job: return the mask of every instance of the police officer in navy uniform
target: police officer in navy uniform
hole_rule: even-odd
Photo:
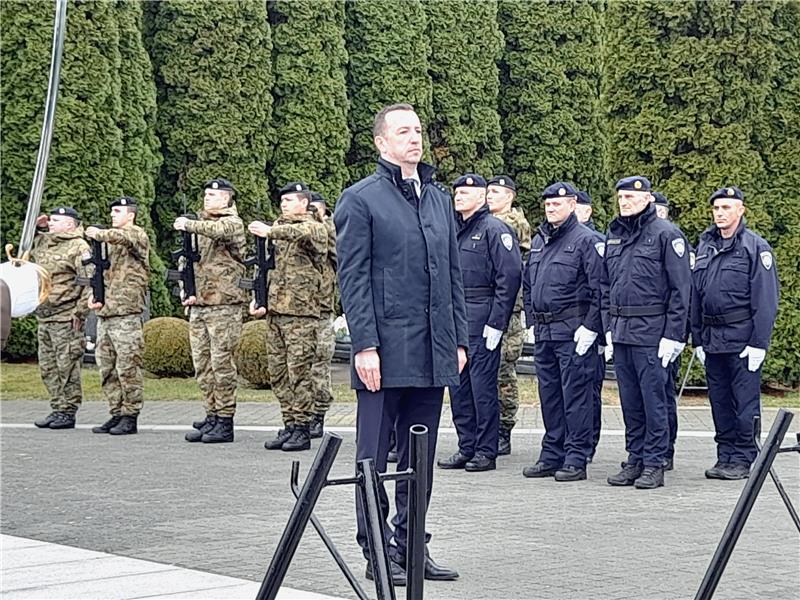
[[[391,429],[396,430],[400,472],[408,468],[409,427],[417,423],[428,427],[428,501],[431,493],[437,437],[445,387],[459,385],[459,374],[466,364],[468,340],[466,312],[453,209],[448,189],[433,180],[434,168],[422,162],[422,124],[411,105],[396,104],[381,109],[374,118],[373,137],[380,156],[375,173],[344,190],[334,210],[340,291],[352,341],[351,382],[357,394],[356,460],[372,458],[379,472],[385,472]],[[407,541],[407,481],[397,481],[395,489],[396,516],[388,527],[389,501],[382,483],[379,492],[385,535],[392,559],[392,575],[395,585],[404,585]],[[436,564],[426,552],[425,573],[426,579],[453,580],[459,573]],[[357,502],[358,540],[365,558],[369,558],[364,508]],[[373,577],[368,559],[366,577]]]
[[[608,292],[604,296],[604,324],[606,328],[606,356],[610,359],[613,355],[625,425],[627,458],[620,472],[607,478],[610,485],[652,489],[664,485],[664,469],[669,437],[666,390],[669,365],[684,348],[691,287],[691,275],[687,245],[671,224],[657,217],[651,194],[651,184],[645,177],[635,176],[619,180],[616,186],[620,215],[611,222],[607,235],[605,257],[609,282]]]
[[[575,213],[577,191],[570,183],[558,182],[546,188],[542,194],[546,218],[533,238],[523,284],[526,323],[535,330],[535,357],[542,414],[546,429],[537,463],[523,470],[524,477],[539,478],[553,476],[559,481],[576,481],[586,479],[586,463],[592,451],[593,419],[593,383],[595,379],[597,350],[596,341],[602,331],[601,304],[603,277],[603,245],[590,230],[579,223]]]
[[[753,429],[753,418],[760,414],[761,367],[767,351],[778,308],[779,296],[779,283],[771,247],[765,240],[745,226],[744,193],[738,187],[725,187],[711,194],[714,223],[700,237],[692,276],[694,293],[691,320],[692,339],[699,359],[705,365],[710,403],[716,431],[717,463],[705,472],[706,478],[732,480],[746,478],[757,453]]]
[[[592,384],[592,401],[593,421],[592,450],[588,458],[588,462],[592,461],[600,438],[602,423],[602,391],[605,373],[604,340],[604,336],[598,342],[596,357],[594,358],[595,368]],[[592,199],[588,191],[578,190],[575,211],[578,221],[593,232],[597,243],[605,244],[605,235],[597,230],[592,218],[593,214]]]
[[[459,438],[459,450],[449,458],[438,461],[438,467],[445,469],[463,469],[474,472],[496,469],[499,432],[499,408],[497,381],[501,353],[500,342],[509,322],[520,286],[522,265],[518,240],[512,228],[491,214],[486,199],[486,181],[482,176],[470,173],[460,177],[453,183],[455,208],[457,214],[457,235],[466,304],[469,335],[468,364],[461,374],[459,386],[450,388],[453,419]]]

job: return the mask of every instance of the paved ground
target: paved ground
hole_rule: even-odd
[[[619,409],[604,408],[605,433],[587,481],[570,484],[522,479],[520,472],[541,440],[536,409],[525,409],[512,456],[502,459],[498,471],[481,474],[437,471],[429,522],[434,558],[461,571],[458,583],[427,583],[426,597],[456,599],[540,598],[665,599],[693,597],[743,485],[742,482],[707,482],[701,472],[714,461],[708,410],[683,408],[675,471],[667,476],[667,487],[654,491],[610,488],[604,478],[616,469],[623,454]],[[144,409],[141,434],[123,439],[90,434],[86,429],[58,432],[16,426],[47,412],[46,403],[3,401],[2,409],[2,514],[0,525],[3,533],[255,581],[262,579],[294,502],[287,484],[291,460],[300,459],[303,474],[313,458],[312,451],[293,456],[263,451],[264,426],[277,425],[277,405],[242,404],[236,421],[241,426],[235,443],[215,446],[186,444],[175,427],[198,415],[196,403],[152,402]],[[800,588],[800,553],[797,532],[771,483],[767,482],[723,577],[716,597],[728,599],[794,599]],[[292,588],[343,597],[355,597],[312,529],[307,530],[284,584]],[[323,491],[316,513],[364,584],[362,559],[354,541],[353,490],[334,486]],[[344,441],[332,476],[351,476],[354,462],[353,405],[335,405],[331,421],[340,425]],[[780,455],[776,466],[793,498],[800,498],[800,472],[797,455]],[[81,410],[81,424],[90,425],[106,417],[101,403],[89,403]],[[440,455],[455,448],[455,434],[445,429],[439,439]],[[764,411],[768,425],[775,413]]]

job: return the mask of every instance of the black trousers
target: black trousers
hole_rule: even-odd
[[[429,433],[428,456],[428,468],[429,476],[427,494],[428,504],[431,495],[438,430],[442,408],[444,388],[389,388],[374,392],[363,390],[357,391],[357,460],[373,458],[378,472],[386,472],[390,433],[396,426],[398,461],[398,472],[408,468],[409,427],[416,424],[427,426]],[[385,543],[393,542],[390,553],[396,562],[404,563],[407,544],[407,516],[408,484],[404,481],[396,482],[395,501],[396,512],[390,528],[388,521],[389,513],[389,503],[385,488],[381,483],[379,492]],[[364,556],[368,558],[368,550],[364,508],[357,493],[356,498],[357,524],[357,540],[362,549]]]

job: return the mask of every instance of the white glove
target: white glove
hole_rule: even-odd
[[[706,354],[702,346],[699,346],[695,348],[695,354],[701,365],[705,366],[706,356]]]
[[[677,342],[675,351],[672,356],[670,360],[671,363],[675,361],[680,355],[683,351],[685,349],[686,343],[682,342]]]
[[[765,359],[766,353],[766,349],[757,348],[749,346],[745,346],[744,350],[739,355],[740,358],[748,357],[748,371],[754,372],[758,370]]]
[[[572,339],[576,343],[576,347],[575,351],[578,356],[583,356],[589,349],[596,339],[598,335],[597,333],[592,331],[582,325],[577,328]]]
[[[483,331],[483,337],[486,338],[486,344],[485,342],[486,349],[490,351],[494,351],[500,343],[502,336],[503,332],[499,330],[493,328],[488,325],[485,325]]]
[[[661,338],[659,342],[658,352],[658,356],[661,360],[662,367],[666,369],[668,365],[673,359],[673,357],[680,342],[666,338]]]
[[[606,362],[611,361],[613,357],[614,351],[611,332],[606,332],[605,336],[606,342],[604,353],[604,358]]]
[[[528,334],[530,342],[530,343],[535,344],[535,330],[534,332],[535,327],[531,326],[528,330]]]

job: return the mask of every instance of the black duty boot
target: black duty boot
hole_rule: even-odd
[[[715,478],[725,480],[739,480],[748,478],[750,469],[748,465],[740,464],[728,464],[720,466],[719,470],[719,475]]]
[[[276,437],[272,440],[268,440],[264,443],[264,447],[269,450],[277,450],[282,449],[283,445],[290,439],[294,430],[294,425],[290,424],[283,429],[279,430]]]
[[[201,441],[204,443],[220,443],[233,442],[234,440],[233,417],[225,417],[217,416],[215,423],[210,429],[210,430],[202,434]]]
[[[643,465],[639,463],[634,464],[626,462],[621,463],[622,469],[620,472],[607,478],[608,484],[614,486],[631,486],[641,476],[643,469]]]
[[[214,417],[214,422],[216,419],[216,415],[212,414],[207,414],[203,420],[197,421],[193,421],[192,426],[195,429],[199,430],[203,429],[207,422],[208,422],[209,418]]]
[[[298,451],[309,450],[311,446],[308,423],[304,425],[295,425],[295,427],[291,437],[284,443],[281,449],[284,451]]]
[[[711,468],[705,471],[705,477],[709,479],[724,479],[722,473],[725,468],[729,467],[729,463],[726,463],[721,461],[717,461],[715,465]]]
[[[511,455],[511,431],[503,428],[499,429],[498,449],[497,456]]]
[[[75,415],[62,412],[57,412],[54,420],[50,422],[49,429],[71,429],[75,428]]]
[[[116,427],[119,423],[122,417],[117,415],[118,416],[113,416],[107,421],[103,424],[92,428],[92,433],[109,433],[112,428]]]
[[[523,470],[523,476],[527,478],[542,478],[554,476],[559,469],[558,467],[550,466],[540,462],[538,462],[532,466],[526,467]]]
[[[554,477],[555,481],[565,482],[585,480],[587,476],[586,473],[586,469],[579,466],[569,465],[565,465],[555,473]]]
[[[664,485],[664,471],[663,467],[645,467],[640,477],[636,479],[634,486],[638,489],[654,489]]]
[[[324,414],[317,414],[312,417],[311,423],[310,421],[309,426],[309,434],[311,439],[317,439],[322,437],[324,432],[323,430],[324,426]]]
[[[34,423],[36,427],[41,428],[49,428],[51,422],[55,421],[58,412],[54,411],[45,417],[41,419],[36,420]]]
[[[465,471],[470,472],[482,472],[496,469],[496,463],[495,459],[486,456],[482,454],[476,454],[464,467]]]
[[[463,454],[459,451],[449,457],[444,459],[439,459],[437,462],[438,467],[444,469],[463,469],[473,458]]]
[[[203,425],[199,430],[195,429],[185,435],[185,440],[189,442],[200,442],[204,434],[209,433],[214,427],[217,421],[217,415],[209,414],[203,422],[202,420]],[[199,422],[194,422],[192,427]]]
[[[138,432],[137,427],[137,422],[138,416],[125,415],[120,417],[119,423],[108,431],[112,435],[126,435],[135,434]]]

